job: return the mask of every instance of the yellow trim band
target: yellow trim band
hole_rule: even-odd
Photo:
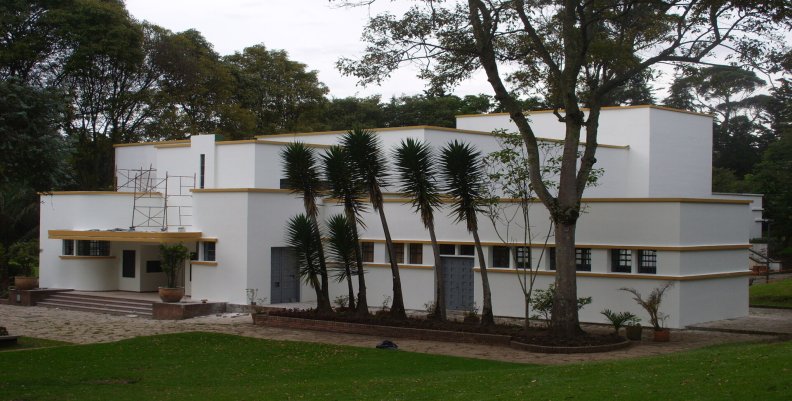
[[[601,110],[635,109],[646,108],[668,111],[707,117],[712,117],[712,114],[701,113],[695,112],[663,106],[651,105],[633,105],[629,106],[606,106],[601,108]],[[506,112],[499,113],[479,114],[465,114],[455,115],[456,118],[466,118],[477,117],[509,115],[511,114]],[[528,111],[524,113],[527,115],[553,113],[554,110],[538,110],[534,111]],[[588,108],[581,108],[581,110],[586,111],[591,110]],[[563,108],[558,111],[563,113]]]
[[[73,230],[48,230],[48,239],[85,240],[119,242],[139,242],[152,243],[175,242],[193,242],[202,239],[202,232],[152,232],[130,231],[95,231]]]
[[[214,267],[218,266],[218,263],[215,261],[191,261],[189,262],[193,265],[207,266]]]
[[[69,260],[75,260],[96,259],[116,259],[116,256],[88,256],[66,255],[60,255],[59,257],[60,259]]]
[[[669,251],[677,251],[681,252],[694,251],[733,250],[751,249],[752,245],[748,244],[701,245],[681,246],[629,245],[593,244],[576,244],[576,248],[607,249],[646,250]],[[514,247],[519,246],[535,248],[542,248],[545,244],[539,243],[526,244],[516,243],[490,242],[482,242],[481,246],[505,246]],[[410,243],[428,245],[432,242],[428,240],[414,240],[394,239],[393,242],[401,244]],[[474,241],[438,241],[438,244],[447,245],[475,245]],[[385,239],[367,239],[361,238],[360,242],[385,243]],[[555,248],[556,244],[548,243],[547,248]]]
[[[754,275],[752,271],[739,271],[737,272],[703,274],[684,276],[667,276],[643,274],[607,273],[581,272],[576,272],[576,276],[583,277],[619,279],[643,279],[656,280],[679,281],[692,281],[723,278],[730,278]],[[488,268],[487,273],[522,274],[531,274],[531,271],[526,272],[516,269],[494,268]],[[538,275],[545,276],[555,276],[556,271],[539,270],[533,272]],[[480,272],[481,268],[474,268],[474,272]]]

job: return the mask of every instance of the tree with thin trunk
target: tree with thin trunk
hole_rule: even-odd
[[[441,173],[445,183],[445,191],[452,197],[451,209],[456,222],[465,222],[467,230],[473,235],[479,262],[483,291],[482,326],[494,325],[494,317],[489,283],[486,264],[478,232],[478,221],[477,214],[485,211],[485,200],[483,196],[483,169],[480,152],[468,144],[455,140],[442,148],[440,159]]]
[[[400,185],[399,191],[409,198],[413,208],[420,216],[422,222],[429,233],[434,257],[435,289],[433,317],[438,320],[446,320],[445,290],[444,285],[442,264],[434,224],[434,212],[441,204],[441,195],[435,177],[436,173],[435,160],[432,150],[427,144],[412,138],[407,138],[401,142],[399,147],[395,148],[393,153]]]
[[[352,224],[344,214],[337,214],[330,217],[327,222],[329,238],[328,241],[330,258],[337,266],[336,268],[337,272],[336,277],[339,282],[346,281],[348,291],[349,307],[351,310],[355,310],[355,295],[352,281],[353,267],[355,264],[355,248],[359,246],[353,233],[352,228]]]
[[[362,252],[359,241],[358,225],[364,227],[361,217],[361,213],[365,212],[366,208],[363,201],[365,197],[366,189],[362,182],[355,178],[349,155],[343,146],[332,146],[322,155],[325,178],[328,184],[329,196],[344,206],[344,213],[350,224],[350,229],[354,238],[355,246],[354,250],[355,270],[351,273],[357,276],[358,284],[358,293],[356,307],[358,316],[368,316],[367,291],[362,259]]]
[[[313,225],[317,243],[319,275],[321,279],[320,292],[317,301],[317,312],[323,314],[332,312],[329,296],[329,282],[325,258],[318,221],[318,208],[315,199],[320,195],[321,185],[320,175],[313,150],[305,144],[300,142],[291,142],[280,152],[283,163],[283,171],[287,186],[293,193],[301,195],[307,217]]]
[[[355,178],[363,183],[369,196],[373,209],[378,212],[382,225],[391,268],[393,283],[393,299],[390,311],[393,318],[400,319],[406,319],[406,313],[404,305],[399,269],[396,259],[395,249],[385,215],[383,195],[381,188],[388,185],[387,178],[387,168],[380,142],[373,131],[361,129],[353,129],[345,134],[340,142],[349,155],[349,159],[352,164]]]
[[[298,274],[304,282],[308,284],[316,293],[317,299],[322,299],[322,286],[319,277],[321,273],[319,250],[322,243],[316,240],[319,236],[315,226],[309,217],[304,214],[298,214],[289,220],[286,227],[286,243],[293,250],[298,268]]]
[[[783,52],[787,41],[783,34],[789,30],[788,7],[780,2],[710,0],[605,0],[601,1],[579,0],[528,1],[522,0],[471,0],[443,1],[426,0],[417,3],[400,17],[387,13],[371,17],[362,35],[369,45],[359,60],[342,59],[336,64],[343,73],[358,77],[361,84],[379,83],[405,64],[422,63],[421,77],[427,79],[431,89],[446,91],[483,70],[502,111],[507,113],[520,132],[528,152],[531,184],[537,196],[549,212],[555,229],[556,270],[556,291],[552,314],[554,335],[568,339],[582,334],[578,321],[575,255],[575,231],[581,208],[581,199],[596,159],[599,119],[603,106],[613,104],[613,100],[631,80],[654,73],[660,65],[729,64],[751,69],[768,70],[773,67],[773,55]],[[529,112],[520,96],[538,97],[551,106],[564,134],[562,160],[556,194],[551,193],[541,179],[541,162],[537,136],[528,119]],[[370,4],[373,0],[337,0],[346,5]]]

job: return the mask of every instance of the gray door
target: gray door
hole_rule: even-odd
[[[446,257],[442,257],[445,291],[445,300],[448,309],[455,310],[468,310],[472,308],[474,303],[474,289],[473,258]]]
[[[299,302],[299,290],[300,290],[297,264],[294,255],[290,248],[286,247],[273,247],[271,250],[271,303],[286,303]]]

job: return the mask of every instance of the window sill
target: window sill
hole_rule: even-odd
[[[191,261],[191,263],[192,265],[209,266],[215,267],[219,265],[218,264],[216,261]]]
[[[68,260],[73,259],[116,259],[116,256],[86,256],[64,255],[60,255],[59,258]]]

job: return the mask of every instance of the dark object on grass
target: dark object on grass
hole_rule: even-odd
[[[375,347],[379,349],[384,349],[397,350],[398,346],[394,343],[389,340],[384,340],[379,344]]]

